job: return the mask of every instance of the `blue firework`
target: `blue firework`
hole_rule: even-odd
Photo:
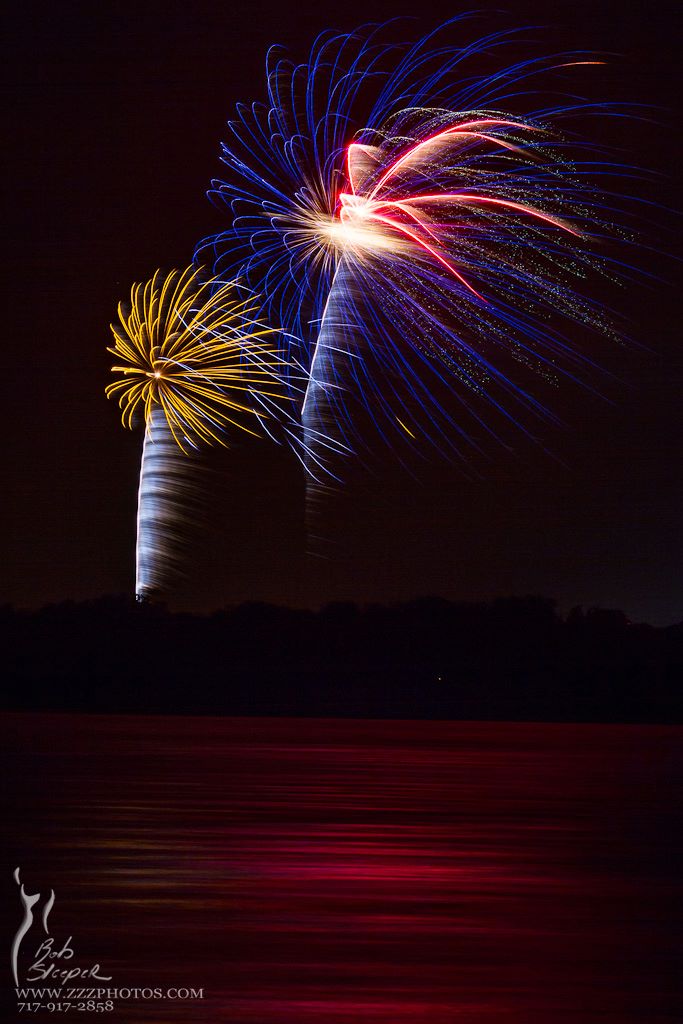
[[[627,174],[569,131],[576,116],[609,110],[537,88],[540,74],[574,75],[577,65],[602,63],[577,53],[507,63],[502,56],[516,33],[496,32],[462,46],[451,42],[457,19],[409,45],[387,41],[395,26],[366,26],[351,34],[324,33],[315,41],[307,63],[294,64],[273,47],[267,55],[267,103],[238,106],[222,150],[225,179],[213,181],[209,196],[228,211],[227,230],[200,242],[196,256],[220,274],[241,275],[262,297],[264,315],[283,327],[289,339],[293,389],[305,378],[300,442],[309,474],[320,480],[333,466],[332,451],[349,453],[362,447],[369,426],[395,448],[398,441],[464,454],[487,433],[499,436],[504,422],[528,431],[528,415],[553,416],[535,396],[533,380],[585,379],[592,361],[567,338],[571,323],[608,333],[613,331],[604,309],[586,294],[585,281],[595,274],[621,275],[625,269],[601,244],[611,233],[614,202],[596,188],[601,176]],[[500,58],[496,72],[482,74],[482,64]]]

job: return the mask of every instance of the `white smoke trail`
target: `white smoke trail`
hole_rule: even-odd
[[[306,493],[307,519],[310,525],[318,499],[339,484],[338,459],[353,454],[354,446],[351,436],[352,422],[348,407],[357,400],[358,377],[362,372],[362,360],[357,325],[350,321],[348,296],[351,274],[343,255],[335,272],[321,319],[301,412],[304,466],[306,470]]]
[[[177,571],[184,537],[183,524],[187,517],[195,490],[189,479],[189,470],[194,467],[194,458],[181,451],[171,434],[163,411],[157,407],[152,412],[148,421],[144,438],[138,495],[135,592],[137,601],[143,601],[162,588]]]

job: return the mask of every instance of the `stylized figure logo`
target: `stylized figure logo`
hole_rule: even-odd
[[[20,947],[24,937],[31,927],[34,919],[33,908],[41,897],[41,893],[31,894],[27,893],[24,886],[19,877],[20,868],[16,867],[14,874],[15,881],[20,887],[20,896],[24,911],[24,917],[16,933],[12,944],[11,953],[12,970],[15,983],[18,987],[18,958]],[[51,889],[51,893],[43,909],[42,916],[42,922],[45,933],[49,935],[48,923],[48,917],[55,901],[55,892]]]

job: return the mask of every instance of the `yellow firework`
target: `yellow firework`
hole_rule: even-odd
[[[233,282],[221,282],[218,278],[200,279],[200,272],[191,267],[181,272],[174,269],[167,276],[158,270],[148,283],[133,285],[129,312],[119,304],[119,323],[111,326],[115,344],[107,350],[120,360],[111,370],[122,377],[106,387],[107,397],[118,397],[124,426],[131,427],[140,412],[149,428],[155,410],[162,413],[177,444],[184,450],[200,441],[224,443],[223,429],[231,426],[255,435],[275,401],[283,397],[279,374],[283,364],[278,349],[271,343],[275,332],[253,316],[257,303]]]

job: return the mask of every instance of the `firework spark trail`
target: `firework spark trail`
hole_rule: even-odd
[[[574,139],[573,118],[610,109],[561,95],[539,112],[529,111],[535,76],[552,70],[570,76],[575,66],[601,63],[570,54],[501,65],[492,75],[483,75],[476,65],[515,37],[502,31],[461,47],[443,40],[453,23],[406,47],[383,43],[384,26],[367,27],[349,35],[324,34],[314,43],[308,64],[292,65],[272,50],[267,59],[268,105],[239,106],[221,155],[229,177],[214,182],[209,196],[231,210],[228,230],[199,244],[198,257],[213,260],[216,271],[239,272],[264,295],[264,312],[283,324],[292,340],[293,358],[310,375],[302,410],[304,463],[314,479],[334,462],[334,440],[345,454],[364,445],[354,426],[358,411],[388,443],[425,444],[463,456],[487,434],[505,442],[506,426],[529,432],[534,417],[553,417],[532,392],[534,375],[554,384],[562,377],[583,381],[594,367],[565,334],[570,323],[616,336],[603,309],[586,295],[585,280],[597,274],[614,278],[629,270],[600,248],[619,202],[600,193],[592,182],[629,173]],[[558,128],[565,119],[572,130],[571,146]]]
[[[179,458],[177,445],[174,440],[162,409],[158,407],[152,410],[145,431],[139,481],[136,544],[135,594],[139,600],[162,589],[169,576],[177,567],[182,548],[183,534],[182,525],[188,513],[193,492],[188,475],[189,467],[187,457]]]
[[[301,408],[304,461],[309,477],[319,483],[324,483],[325,474],[332,473],[325,456],[330,452],[352,454],[354,440],[344,429],[343,411],[346,407],[345,383],[353,380],[355,371],[354,362],[358,358],[359,340],[361,325],[348,319],[348,290],[352,283],[351,274],[342,257],[337,265],[320,322]],[[329,440],[335,433],[338,435],[334,443]]]
[[[144,419],[145,428],[138,497],[136,561],[136,595],[140,601],[161,589],[178,564],[185,518],[190,514],[195,490],[190,478],[191,456],[202,443],[227,445],[225,430],[232,429],[255,435],[268,434],[267,420],[288,419],[281,378],[284,363],[280,352],[270,341],[278,333],[255,317],[256,300],[233,282],[202,278],[201,272],[191,268],[163,276],[159,270],[147,284],[133,286],[129,311],[119,305],[119,324],[111,326],[115,344],[109,350],[120,361],[111,369],[121,377],[106,387],[107,397],[118,397],[124,425],[132,428],[139,414]]]

